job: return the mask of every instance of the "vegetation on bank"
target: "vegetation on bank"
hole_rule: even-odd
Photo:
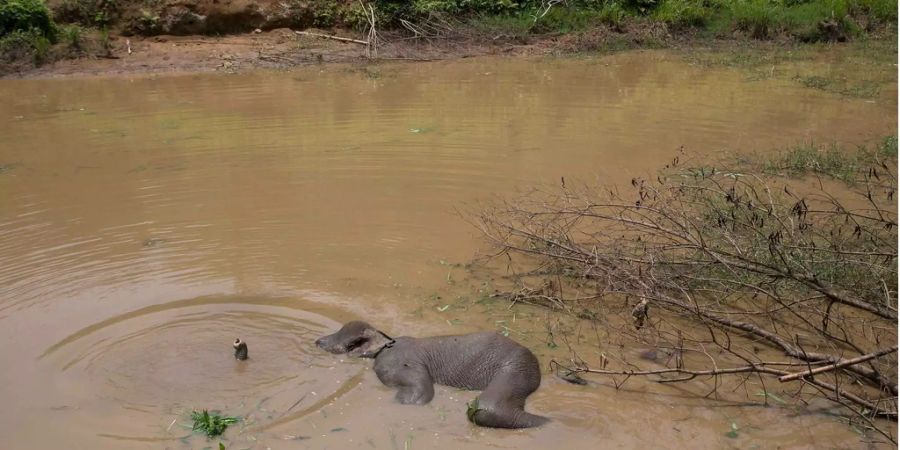
[[[10,59],[18,59],[30,57],[37,63],[45,59],[52,43],[56,41],[57,27],[49,10],[43,0],[0,0],[0,56]]]
[[[472,24],[518,35],[531,33],[568,32],[583,30],[602,24],[620,28],[629,21],[658,22],[680,31],[694,30],[716,37],[730,37],[737,33],[758,39],[786,37],[807,41],[843,41],[882,26],[891,26],[897,22],[897,0],[519,0],[415,0],[411,2],[394,0],[378,0],[377,5],[387,19],[425,17],[436,13],[472,19]]]
[[[51,11],[43,0],[0,0],[0,65],[7,64],[15,66],[39,65],[47,61],[91,54],[97,56],[109,56],[111,51],[109,26],[111,17],[108,13],[118,4],[113,0],[65,0],[57,10]],[[90,19],[79,20],[83,17]]]
[[[397,34],[429,39],[470,39],[486,41],[525,41],[568,34],[571,42],[560,46],[563,51],[583,51],[647,46],[658,47],[673,39],[776,40],[780,42],[827,42],[855,40],[887,31],[888,41],[897,31],[897,0],[373,0],[379,30],[390,30]],[[190,1],[172,7],[169,2],[150,2],[134,0],[59,0],[50,11],[43,0],[0,0],[0,63],[26,59],[38,64],[46,60],[89,54],[109,54],[110,30],[118,34],[184,34],[246,32],[257,28],[293,27],[342,28],[365,30],[369,24],[359,0],[288,0],[273,7],[268,0],[259,0],[265,14],[254,8],[200,26],[190,21],[203,16],[192,13]],[[826,79],[810,78],[799,81],[811,87],[832,90],[844,89]],[[853,87],[846,92],[851,96],[872,97],[877,90],[870,87]]]
[[[897,159],[898,151],[898,143],[897,136],[887,136],[874,145],[860,147],[855,150],[848,150],[835,144],[828,146],[819,146],[812,144],[802,144],[780,153],[773,157],[764,159],[761,165],[764,172],[770,174],[796,177],[812,174],[828,177],[848,183],[855,183],[863,181],[869,176],[877,175],[881,170],[881,165],[887,162],[893,165]]]
[[[548,307],[590,321],[607,339],[599,343],[598,355],[575,355],[568,361],[551,363],[564,374],[574,372],[614,378],[617,387],[634,377],[647,377],[661,383],[690,383],[709,380],[697,388],[708,395],[741,390],[765,403],[804,405],[815,399],[826,399],[842,407],[849,424],[897,444],[890,425],[896,421],[897,371],[897,138],[893,135],[873,145],[856,149],[833,146],[799,146],[771,157],[725,162],[714,167],[695,167],[675,156],[656,177],[632,179],[631,186],[566,185],[536,190],[522,196],[501,201],[473,213],[473,222],[484,234],[513,286],[501,295],[511,301]],[[627,343],[652,349],[638,357],[613,350]],[[813,174],[825,181],[831,177],[845,183],[809,183],[794,178]]]

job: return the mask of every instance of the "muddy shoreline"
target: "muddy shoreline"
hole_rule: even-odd
[[[87,44],[77,55],[57,55],[58,59],[36,66],[29,61],[20,61],[14,65],[0,66],[0,79],[37,79],[204,73],[244,73],[256,70],[282,70],[326,64],[367,65],[385,63],[412,63],[448,60],[461,60],[472,57],[531,57],[552,56],[575,57],[633,51],[666,49],[681,55],[692,64],[737,68],[745,71],[750,79],[783,78],[817,89],[836,92],[849,97],[876,98],[889,91],[888,100],[896,95],[896,33],[889,30],[852,42],[804,44],[788,40],[714,39],[692,34],[673,34],[663,27],[644,24],[620,32],[602,27],[582,32],[533,36],[523,39],[506,36],[430,40],[406,38],[401,32],[383,33],[376,57],[367,56],[366,45],[320,37],[324,35],[355,39],[360,37],[352,31],[311,29],[300,32],[287,28],[221,36],[194,35],[145,37],[117,35],[109,37],[108,52]],[[847,86],[860,83],[860,76],[851,68],[859,63],[872,67],[871,74],[862,77],[864,86]],[[830,80],[824,87],[818,84],[822,77]],[[820,63],[837,64],[830,70]],[[809,76],[817,82],[809,86]]]
[[[162,35],[149,37],[113,35],[109,40],[109,51],[87,48],[78,54],[60,56],[54,61],[36,66],[27,61],[0,70],[0,79],[22,79],[146,74],[219,72],[234,73],[260,69],[282,69],[326,63],[342,63],[417,62],[461,59],[478,56],[529,56],[570,54],[628,49],[652,48],[688,45],[689,39],[672,37],[663,30],[645,29],[628,34],[612,35],[606,30],[565,35],[552,35],[521,39],[507,37],[428,40],[412,40],[399,33],[384,33],[376,56],[368,57],[366,45],[321,37],[332,36],[348,39],[359,39],[355,32],[311,29],[299,32],[286,27],[272,30],[220,36],[193,35],[177,36]],[[646,45],[650,39],[656,44]]]

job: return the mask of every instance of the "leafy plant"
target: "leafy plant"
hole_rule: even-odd
[[[120,7],[119,0],[63,0],[63,2],[53,9],[59,20],[67,22],[76,22],[88,26],[95,26],[102,27],[107,26],[113,22],[119,15]]]
[[[21,58],[32,57],[35,64],[39,64],[45,61],[49,53],[51,42],[38,30],[33,28],[27,31],[16,30],[0,38],[0,59],[15,60]]]
[[[210,413],[207,409],[202,412],[194,411],[191,416],[193,423],[192,431],[202,431],[210,438],[218,436],[224,433],[228,426],[237,423],[241,419],[238,417],[224,416],[216,412]]]
[[[49,39],[54,39],[55,33],[55,26],[49,10],[43,0],[0,0],[0,36],[4,36],[15,31],[20,31],[27,32],[33,29],[38,30],[41,34]]]
[[[654,13],[655,18],[664,22],[677,26],[698,26],[702,25],[708,20],[711,13],[711,9],[704,7],[704,0],[663,0]]]
[[[102,49],[103,49],[108,53],[110,53],[112,49],[110,38],[109,30],[106,28],[101,28],[99,34],[99,41]]]
[[[63,42],[73,49],[78,50],[82,48],[84,30],[77,24],[71,25],[60,27]]]
[[[335,24],[339,14],[337,2],[334,0],[318,0],[314,2],[313,15],[313,25],[317,27],[331,27]]]
[[[478,411],[483,410],[479,406],[478,398],[477,398],[467,403],[467,409],[466,413],[468,420],[474,422],[475,416],[478,412]]]

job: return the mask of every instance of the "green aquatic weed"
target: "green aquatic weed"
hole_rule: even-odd
[[[210,438],[221,435],[226,430],[228,426],[236,423],[241,419],[238,417],[224,416],[216,412],[211,413],[207,409],[201,412],[193,411],[191,417],[193,424],[192,431],[202,431]]]

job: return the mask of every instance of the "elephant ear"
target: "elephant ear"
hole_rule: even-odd
[[[349,347],[348,355],[355,357],[366,358],[374,358],[383,349],[393,344],[394,340],[390,338],[383,333],[373,328],[369,328],[364,331],[362,335],[353,341]]]

